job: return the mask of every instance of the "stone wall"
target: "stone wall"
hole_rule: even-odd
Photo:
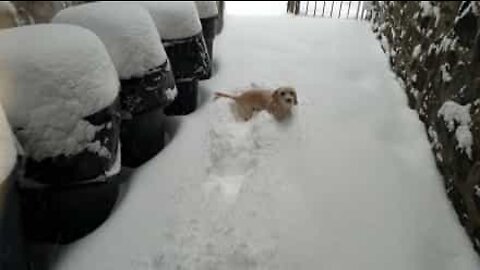
[[[373,30],[377,35],[383,49],[389,58],[392,68],[403,84],[408,97],[409,106],[417,111],[421,120],[425,126],[439,170],[443,176],[447,195],[452,202],[460,220],[469,235],[476,250],[480,253],[480,98],[480,40],[477,34],[480,4],[476,1],[374,1]]]

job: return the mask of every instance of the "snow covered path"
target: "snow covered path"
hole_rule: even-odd
[[[222,90],[231,91],[253,83],[267,85],[291,84],[297,88],[300,103],[294,118],[289,123],[277,124],[267,114],[261,114],[247,124],[232,121],[227,100],[208,101],[194,114],[183,118],[175,138],[162,153],[134,174],[127,194],[109,220],[95,232],[65,249],[55,268],[59,270],[72,270],[247,269],[299,269],[426,270],[479,269],[480,265],[445,196],[440,176],[436,171],[423,128],[415,113],[407,108],[405,95],[388,69],[387,61],[368,26],[357,22],[284,17],[264,18],[226,17],[224,31],[215,43],[219,72],[202,86],[206,91]]]

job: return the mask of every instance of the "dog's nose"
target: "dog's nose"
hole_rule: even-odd
[[[288,102],[286,103],[292,103],[293,101],[293,100],[289,98],[285,100]]]

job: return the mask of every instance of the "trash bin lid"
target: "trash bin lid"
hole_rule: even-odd
[[[219,14],[218,13],[217,5],[216,1],[195,1],[196,6],[199,14],[200,19],[215,17]]]
[[[161,1],[143,2],[137,2],[147,8],[156,24],[162,38],[167,40],[188,38],[196,35],[200,33],[202,29],[196,6],[193,1],[185,1],[177,2]]]
[[[63,154],[67,156],[78,153],[87,148],[94,150],[96,144],[92,144],[97,128],[82,118],[92,114],[112,104],[118,94],[119,86],[118,76],[107,52],[99,38],[89,30],[77,26],[65,25],[38,24],[0,31],[0,102],[5,110],[6,115],[19,141],[29,157],[38,160]]]
[[[139,5],[135,5],[123,3],[91,3],[72,7],[62,10],[52,20],[53,23],[63,23],[77,25],[88,29],[95,33],[105,45],[121,79],[128,79],[132,77],[141,77],[149,70],[162,64],[168,59],[162,44],[155,24],[148,11]]]

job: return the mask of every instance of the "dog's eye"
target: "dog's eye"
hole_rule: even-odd
[[[281,94],[280,92],[281,96],[285,96],[285,92],[281,92]]]

